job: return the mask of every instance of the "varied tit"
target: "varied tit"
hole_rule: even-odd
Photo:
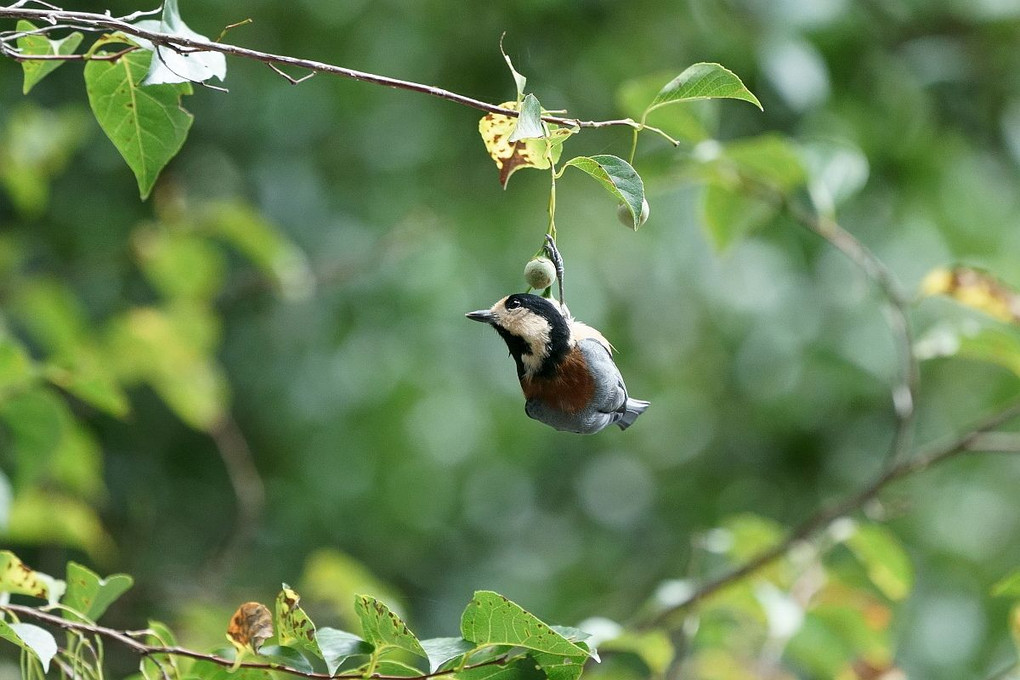
[[[490,324],[504,340],[516,364],[518,376],[526,401],[525,409],[528,416],[560,430],[583,434],[593,434],[612,424],[626,430],[646,408],[650,402],[629,398],[623,379],[611,356],[611,345],[598,331],[573,319],[565,307],[534,294],[513,294],[498,301],[489,309],[468,313],[467,318]]]

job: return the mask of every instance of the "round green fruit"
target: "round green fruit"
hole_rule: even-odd
[[[547,258],[543,257],[538,257],[529,261],[525,267],[524,272],[524,277],[529,286],[533,289],[542,290],[551,286],[556,279],[556,272],[554,264]]]
[[[617,216],[621,223],[630,228],[635,230],[646,222],[648,218],[650,210],[647,200],[643,198],[640,214],[636,225],[634,222],[629,206],[624,203],[619,204],[617,210]]]

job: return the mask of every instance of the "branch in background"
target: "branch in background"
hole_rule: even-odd
[[[816,213],[784,197],[783,203],[790,215],[803,226],[820,236],[845,255],[875,283],[885,298],[888,306],[888,322],[899,350],[901,366],[901,383],[893,388],[892,398],[897,425],[887,458],[891,466],[904,459],[911,449],[913,429],[920,379],[918,362],[908,311],[910,300],[888,267],[852,234],[844,229],[833,219]]]
[[[253,535],[261,517],[265,502],[265,492],[264,485],[254,461],[253,454],[241,429],[233,417],[227,414],[211,428],[209,433],[223,462],[237,501],[237,515],[236,529],[222,550],[217,560],[220,565],[226,565],[230,559]]]
[[[1020,402],[1016,402],[977,424],[965,434],[947,443],[897,463],[890,467],[867,486],[836,503],[817,511],[792,530],[782,542],[731,571],[703,584],[683,601],[660,611],[643,623],[642,627],[669,626],[673,617],[727,586],[748,577],[787,554],[796,543],[809,539],[826,528],[835,520],[858,510],[892,483],[964,454],[979,451],[978,445],[984,437],[999,433],[989,432],[1020,415]],[[1006,452],[1005,448],[994,448],[993,452]],[[1020,443],[1014,434],[1011,443]],[[1007,452],[1020,452],[1016,447]]]
[[[199,38],[147,30],[130,23],[134,16],[120,18],[100,13],[68,11],[59,8],[29,9],[23,7],[23,1],[0,8],[0,19],[23,19],[45,23],[51,25],[37,30],[43,32],[60,28],[72,28],[89,31],[115,31],[145,40],[181,53],[196,52],[215,52],[265,63],[293,84],[303,80],[284,75],[277,67],[284,66],[307,70],[313,73],[326,73],[363,82],[416,92],[443,99],[485,112],[517,118],[518,112],[437,87],[375,74],[312,60],[273,54]],[[630,118],[598,121],[589,121],[546,115],[541,120],[555,124],[585,128],[599,128],[623,126],[637,130],[646,129],[666,138],[675,146],[680,144],[660,129],[640,123]],[[0,54],[19,61],[27,60],[82,59],[81,55],[24,56],[8,43],[13,35],[0,40]]]

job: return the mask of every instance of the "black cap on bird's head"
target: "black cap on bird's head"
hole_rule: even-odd
[[[490,324],[504,340],[517,365],[519,378],[525,375],[540,375],[552,371],[569,349],[570,330],[567,321],[560,310],[553,302],[534,294],[513,294],[500,300],[489,309],[470,312],[466,316],[470,319]]]

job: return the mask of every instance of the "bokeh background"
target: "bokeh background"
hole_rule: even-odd
[[[611,338],[632,394],[653,404],[633,429],[585,438],[560,434],[528,419],[501,339],[462,316],[524,286],[521,267],[543,242],[548,175],[521,170],[503,191],[477,134],[478,112],[442,100],[321,75],[292,87],[263,64],[231,59],[225,93],[200,88],[183,103],[197,117],[189,138],[148,202],[139,202],[134,178],[88,113],[79,65],[66,65],[23,98],[19,65],[0,61],[0,175],[0,324],[43,359],[48,351],[42,280],[68,294],[95,337],[116,338],[115,322],[135,307],[159,307],[175,295],[204,297],[205,363],[173,399],[144,379],[129,389],[130,413],[119,419],[71,396],[64,400],[90,443],[71,455],[80,469],[74,520],[29,522],[11,509],[3,542],[36,568],[60,574],[67,559],[133,575],[138,583],[108,620],[132,628],[148,617],[169,621],[192,645],[214,646],[238,601],[271,599],[282,581],[299,586],[314,612],[343,618],[352,591],[368,591],[394,603],[423,635],[452,635],[473,589],[496,589],[551,622],[573,624],[593,616],[632,620],[665,580],[712,575],[710,530],[742,512],[789,526],[826,500],[860,487],[881,469],[894,425],[890,392],[901,370],[879,296],[865,277],[837,251],[781,216],[721,253],[713,250],[700,216],[701,187],[686,170],[693,150],[643,138],[635,166],[646,164],[651,218],[636,234],[618,224],[612,200],[584,175],[567,173],[559,184],[558,223],[570,309]],[[694,109],[720,141],[777,131],[805,144],[838,144],[839,220],[887,264],[908,291],[933,267],[965,261],[1019,285],[1020,1],[689,0],[458,2],[440,0],[181,2],[184,20],[206,36],[249,16],[255,22],[227,34],[237,44],[427,83],[496,103],[514,97],[498,38],[545,106],[590,120],[621,116],[621,88],[634,79],[660,73],[662,84],[695,61],[719,61],[742,77],[766,110],[732,100]],[[870,512],[887,521],[913,562],[916,583],[892,622],[897,664],[915,678],[981,679],[1015,659],[1007,628],[1008,601],[989,597],[990,586],[1020,562],[1020,462],[1013,456],[963,458],[894,487]],[[923,443],[951,434],[1017,393],[1017,375],[993,364],[947,357],[923,362],[916,440]],[[0,465],[13,499],[60,485],[19,471],[18,432],[0,428]],[[947,301],[927,300],[913,308],[912,323],[922,339],[949,323],[983,323]],[[201,216],[227,203],[258,242],[245,252],[240,238],[206,237]],[[612,129],[585,133],[567,143],[566,154],[628,153],[630,132]],[[151,255],[183,233],[193,237],[177,258]],[[15,164],[15,148],[35,150],[36,166]],[[139,9],[135,3],[108,2],[114,14]],[[251,255],[260,249],[275,252],[268,267]],[[200,426],[222,410],[226,425]]]

